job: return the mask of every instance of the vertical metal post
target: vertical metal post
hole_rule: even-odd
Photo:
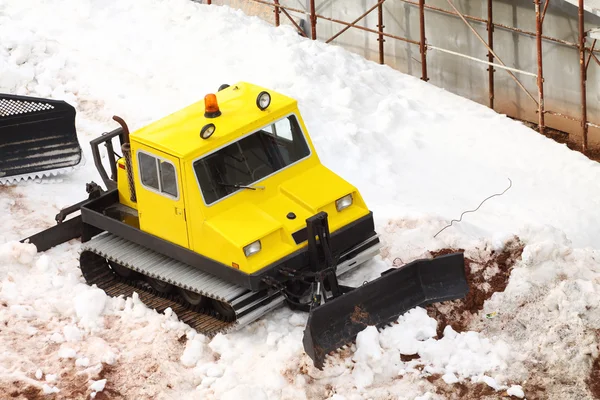
[[[585,62],[585,40],[584,17],[584,0],[579,0],[579,8],[578,12],[579,22],[579,43],[580,65],[581,93],[581,100],[582,114],[581,121],[583,133],[582,136],[582,143],[583,141],[582,152],[585,154],[588,148],[588,136],[587,113],[586,84],[587,76]]]
[[[380,3],[377,8],[378,8],[378,25],[377,25],[379,33],[378,41],[379,43],[379,62],[380,64],[384,64],[384,43],[383,28],[384,28],[383,21],[383,5],[384,4]]]
[[[316,28],[317,20],[315,6],[315,0],[310,0],[310,11],[311,31],[311,39],[316,41],[317,37]]]
[[[425,27],[424,10],[425,0],[419,0],[420,32],[420,44],[419,42],[420,47],[422,70],[422,75],[421,80],[428,81],[429,79],[427,75],[427,64],[426,55],[427,47],[426,49]]]
[[[488,38],[488,44],[490,49],[493,50],[494,27],[493,20],[493,0],[487,0],[488,12],[487,24]],[[495,95],[494,90],[494,74],[495,70],[493,66],[489,64],[488,69],[489,93],[489,100],[490,108],[494,109],[494,99]],[[494,56],[492,52],[488,51],[487,57],[489,62],[492,63],[494,62]]]
[[[538,122],[539,132],[543,135],[545,127],[544,90],[543,67],[542,40],[542,17],[540,7],[540,0],[534,0],[536,19],[536,33],[537,55],[537,75],[538,97]]]
[[[279,4],[279,0],[274,0],[274,4],[277,6],[274,8],[275,18],[275,26],[278,27],[280,26],[280,12],[281,12],[278,6]]]

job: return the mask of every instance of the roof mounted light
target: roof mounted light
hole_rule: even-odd
[[[212,94],[207,94],[204,99],[205,103],[205,112],[204,116],[207,118],[213,118],[217,117],[221,115],[221,112],[218,105],[216,95],[211,93]]]
[[[216,128],[214,124],[212,123],[210,123],[206,125],[201,129],[200,134],[201,138],[205,140],[209,138],[215,132]]]
[[[257,97],[256,104],[259,109],[264,111],[265,109],[269,107],[271,101],[271,97],[269,93],[265,91],[261,91]]]

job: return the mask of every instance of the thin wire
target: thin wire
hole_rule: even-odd
[[[472,210],[465,211],[463,212],[458,220],[453,220],[446,226],[439,231],[434,235],[434,238],[447,228],[451,227],[452,226],[454,222],[461,222],[464,215],[468,213],[472,213],[477,211],[486,201],[494,197],[503,195],[505,193],[512,187],[512,182],[510,178],[508,178],[509,182],[509,185],[503,192],[494,194],[484,199],[479,205],[476,209]]]

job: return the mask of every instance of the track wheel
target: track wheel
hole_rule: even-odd
[[[207,303],[208,299],[204,296],[200,294],[181,288],[177,288],[182,297],[190,304],[194,306],[203,306]]]
[[[127,279],[132,280],[138,279],[140,275],[139,273],[135,271],[125,267],[113,261],[108,260],[110,267],[115,273],[123,278]]]
[[[229,320],[234,320],[236,315],[234,310],[231,306],[226,303],[219,301],[215,299],[211,299],[211,303],[214,309],[220,314],[224,317]]]
[[[145,276],[146,281],[151,285],[153,289],[154,289],[160,293],[166,294],[171,292],[174,288],[174,286],[166,282],[156,279]]]

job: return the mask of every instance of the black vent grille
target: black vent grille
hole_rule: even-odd
[[[295,241],[296,244],[300,244],[308,240],[308,232],[306,227],[293,233],[292,236]]]
[[[48,103],[18,100],[10,99],[0,98],[0,117],[6,117],[10,116],[54,109],[54,106]]]

